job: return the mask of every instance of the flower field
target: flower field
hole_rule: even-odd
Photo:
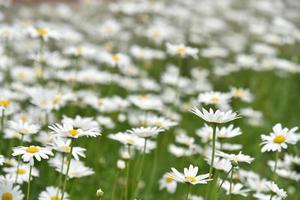
[[[282,200],[300,200],[300,133],[298,129],[300,122],[300,23],[300,2],[291,0],[184,0],[140,0],[100,1],[86,0],[73,2],[61,1],[36,3],[0,0],[0,200],[178,200]]]

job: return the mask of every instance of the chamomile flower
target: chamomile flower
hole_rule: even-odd
[[[28,164],[24,164],[20,165],[18,166],[20,167],[14,166],[2,168],[4,169],[2,170],[11,176],[14,181],[15,179],[17,183],[22,184],[25,182],[28,182],[30,167]],[[39,175],[39,171],[34,167],[32,167],[31,178],[34,177],[38,177]]]
[[[169,193],[175,193],[177,187],[177,183],[171,175],[170,177],[170,173],[165,173],[159,181],[159,189],[162,190],[165,188]]]
[[[212,179],[208,179],[209,175],[210,174],[197,175],[198,171],[198,167],[194,167],[193,165],[190,165],[189,168],[184,168],[184,173],[182,173],[178,171],[174,168],[171,168],[172,172],[167,174],[170,176],[175,180],[178,182],[182,183],[186,183],[194,185],[199,184],[206,184]]]
[[[199,50],[198,49],[186,46],[183,44],[178,44],[180,45],[174,44],[166,43],[167,51],[170,55],[179,55],[181,57],[186,57],[190,56],[197,59]]]
[[[206,109],[202,108],[202,110],[196,107],[194,107],[191,112],[193,113],[207,122],[220,124],[229,122],[241,117],[238,114],[230,110],[231,111],[223,111],[225,112],[218,110],[214,111],[210,108],[208,112]]]
[[[59,188],[51,186],[47,186],[49,187],[45,187],[47,188],[39,194],[38,200],[60,200],[61,194],[61,190]],[[66,193],[65,192],[63,200],[69,200],[69,195]]]
[[[232,87],[230,92],[232,96],[232,97],[236,98],[240,98],[242,101],[246,102],[250,103],[249,102],[253,101],[253,96],[250,91],[249,89],[238,88]]]
[[[239,183],[232,183],[231,190],[230,192],[230,183],[229,181],[225,181],[222,185],[222,187],[226,192],[227,195],[231,194],[240,195],[246,197],[251,190],[249,189],[243,189],[243,184]]]
[[[284,199],[288,196],[287,195],[286,191],[283,191],[285,190],[279,188],[277,184],[273,182],[269,182],[268,181],[267,186],[273,194],[274,196],[278,196],[279,198]]]
[[[217,127],[216,133],[217,131],[217,136],[219,139],[232,138],[234,137],[242,134],[241,129],[238,127],[234,127],[232,124],[226,127],[220,127],[222,128]]]
[[[24,196],[24,195],[21,190],[19,185],[15,186],[14,187],[13,182],[1,180],[0,183],[0,196],[2,200],[23,200]]]
[[[31,145],[27,147],[21,146],[13,148],[13,152],[12,154],[13,156],[17,156],[21,155],[24,162],[29,162],[29,163],[32,167],[34,164],[34,159],[40,161],[43,159],[48,159],[50,155],[51,157],[53,154],[51,150],[45,147],[43,147]]]
[[[14,121],[9,121],[9,127],[18,133],[22,134],[23,135],[31,135],[37,133],[40,127],[38,125],[29,123],[25,121],[20,120],[16,122]]]
[[[281,149],[286,149],[288,146],[288,144],[296,144],[297,140],[294,132],[298,129],[294,128],[290,130],[287,128],[283,128],[281,124],[279,123],[274,126],[273,127],[273,132],[270,133],[270,135],[261,135],[262,141],[261,145],[263,146],[261,150],[262,152],[277,151],[281,152],[283,150]]]
[[[143,138],[148,138],[157,136],[160,132],[164,131],[165,130],[157,127],[140,127],[138,128],[134,128],[128,131],[128,132],[136,135]]]
[[[228,160],[233,164],[231,165],[238,165],[239,163],[244,162],[249,164],[255,159],[247,155],[242,154],[242,152],[240,152],[237,154],[229,154],[222,152],[217,152],[216,155],[220,157],[224,158]]]
[[[214,91],[210,92],[200,93],[198,97],[198,101],[207,105],[223,105],[228,104],[231,98],[231,95],[227,93],[215,92]]]
[[[48,127],[53,131],[53,133],[59,135],[57,136],[72,138],[77,138],[85,136],[90,137],[96,137],[100,135],[100,130],[98,126],[97,122],[95,122],[90,118],[81,118],[82,117],[78,116],[77,115],[75,119],[68,118],[64,118],[61,125],[57,123]]]
[[[69,139],[60,138],[56,138],[51,145],[52,148],[57,151],[63,153],[70,153],[71,151],[71,140]],[[85,157],[85,153],[86,149],[79,147],[73,147],[72,154],[75,160],[79,160],[79,157]]]

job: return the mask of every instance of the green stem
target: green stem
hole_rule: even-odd
[[[126,176],[125,191],[125,200],[128,200],[129,188],[129,179],[130,165],[130,161],[128,161],[130,160],[126,161]]]
[[[232,188],[233,176],[233,170],[231,171],[230,182],[229,192],[229,196],[228,200],[230,200],[232,195],[231,190],[232,192]]]
[[[215,123],[211,124],[213,125],[213,134],[212,149],[211,160],[209,172],[209,178],[212,178],[213,174],[213,169],[215,154],[216,138],[216,125]]]
[[[223,184],[229,175],[232,170],[233,170],[233,165],[230,170],[227,172],[225,177],[222,181],[220,185],[221,186],[219,186],[217,191],[219,192],[220,189]]]
[[[143,169],[144,162],[145,158],[146,150],[147,142],[148,138],[145,138],[144,141],[144,146],[143,153],[140,166],[139,167],[138,173],[137,175],[135,189],[133,195],[134,193],[134,197],[138,194],[138,190],[139,180],[141,177]]]
[[[30,192],[31,180],[32,166],[30,164],[30,168],[28,180],[28,184],[27,191],[26,200],[29,200],[30,196]]]
[[[20,170],[19,169],[20,164],[21,160],[21,156],[18,156],[17,163],[17,170],[16,171]],[[22,133],[21,136],[20,146],[23,146],[24,136]],[[17,184],[18,178],[19,173],[16,173],[16,177],[14,183],[14,185]]]
[[[4,132],[4,125],[5,111],[3,107],[1,115],[1,132],[0,130],[1,136]]]
[[[59,192],[61,187],[62,181],[62,177],[64,165],[65,155],[63,152],[62,158],[61,169],[60,170],[59,179],[57,187],[57,191],[56,196],[57,198],[59,196]]]
[[[188,200],[191,189],[191,186],[193,185],[189,184],[188,183],[188,187],[187,192],[185,198],[185,200]]]
[[[112,193],[111,200],[114,200],[115,198],[115,193],[117,182],[119,175],[119,170],[118,173],[116,175],[113,186],[112,191]]]
[[[277,151],[276,153],[275,164],[273,170],[273,179],[275,182],[277,178],[276,169],[277,171],[277,166],[279,157],[279,153],[281,152]]]
[[[71,149],[68,157],[68,161],[67,170],[65,176],[63,187],[62,194],[60,199],[62,200],[64,199],[64,195],[67,183],[69,170],[70,168],[71,161],[72,157],[73,147],[73,139],[71,139],[71,145],[70,143]]]

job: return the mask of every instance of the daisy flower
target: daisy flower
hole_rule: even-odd
[[[232,183],[231,188],[231,192],[230,189],[230,183],[229,181],[225,181],[222,185],[222,187],[226,192],[227,195],[231,194],[240,195],[246,197],[251,190],[249,189],[243,189],[243,184],[239,183]]]
[[[224,158],[230,161],[233,165],[237,165],[241,162],[245,162],[249,164],[255,159],[250,157],[251,156],[245,155],[240,152],[237,154],[229,154],[222,152],[217,152],[216,155],[220,157]]]
[[[61,190],[59,188],[51,186],[47,186],[49,187],[45,187],[47,188],[39,194],[38,200],[60,200],[61,194]],[[64,198],[63,200],[69,200],[69,196],[65,191]]]
[[[69,118],[64,118],[61,125],[57,123],[48,127],[52,130],[54,134],[56,134],[61,137],[77,138],[85,136],[90,137],[95,137],[101,135],[100,132],[99,126],[91,122],[94,122],[89,118],[82,118],[78,116],[77,115],[75,119],[74,120]]]
[[[194,107],[191,112],[193,113],[207,122],[220,124],[229,122],[241,117],[238,114],[230,110],[231,111],[226,111],[224,112],[219,110],[215,111],[212,111],[214,110],[210,108],[208,112],[206,109],[202,108],[202,110],[196,107]]]
[[[270,135],[262,135],[261,137],[263,141],[262,141],[261,145],[263,145],[262,149],[260,150],[263,152],[276,151],[281,152],[283,148],[284,149],[287,149],[289,143],[290,144],[296,144],[297,140],[295,135],[295,131],[298,129],[296,127],[290,130],[287,128],[283,128],[281,124],[279,123],[278,123],[274,126],[273,127],[273,132],[270,133]]]
[[[210,174],[197,175],[198,171],[198,167],[194,167],[193,165],[190,165],[189,168],[184,168],[184,173],[182,173],[178,171],[174,168],[171,168],[172,172],[170,173],[168,173],[168,175],[178,182],[182,183],[186,183],[194,185],[199,184],[207,184],[212,179],[208,179],[209,175]]]
[[[267,182],[267,186],[273,194],[272,195],[276,196],[282,199],[285,199],[287,196],[287,192],[282,189],[280,189],[276,183],[272,182]]]
[[[9,121],[9,128],[10,128],[17,132],[18,133],[22,134],[23,135],[31,135],[37,133],[40,127],[38,125],[32,124],[29,123],[25,121],[20,120],[16,122],[14,121]]]
[[[60,138],[56,138],[50,146],[55,150],[62,153],[70,153],[71,151],[71,140],[69,139]],[[79,147],[73,147],[72,152],[72,156],[77,160],[79,160],[79,157],[85,157],[85,153],[86,149]]]
[[[28,182],[29,174],[30,170],[30,166],[27,164],[21,164],[23,165],[9,167],[3,168],[3,171],[10,175],[14,181],[15,179],[17,183],[22,184],[25,182]],[[39,176],[39,172],[34,166],[32,169],[31,176],[33,177],[37,177]]]
[[[32,167],[34,164],[34,158],[39,161],[41,161],[41,159],[47,159],[50,157],[48,156],[53,156],[53,154],[51,150],[45,147],[43,147],[31,145],[27,147],[21,146],[13,148],[13,156],[17,156],[21,155],[24,162],[29,162]]]
[[[0,183],[0,198],[3,200],[23,200],[24,196],[24,195],[21,190],[19,185],[15,186],[14,187],[13,182],[1,180]]]
[[[232,124],[227,127],[220,127],[222,128],[217,127],[216,133],[217,131],[217,136],[219,139],[232,138],[234,137],[242,134],[241,129],[238,127],[234,127]]]
[[[198,97],[198,101],[207,105],[211,104],[214,105],[223,105],[228,104],[231,98],[231,95],[227,93],[224,93],[211,91],[210,92],[200,93]]]
[[[128,131],[128,132],[136,135],[143,138],[148,138],[156,136],[161,132],[165,130],[164,129],[156,127],[141,127],[137,128],[134,128]]]
[[[170,173],[165,173],[161,179],[159,181],[159,189],[162,190],[165,188],[169,193],[175,193],[177,187],[177,183],[171,175],[170,177]]]
[[[167,51],[170,55],[179,55],[181,57],[186,57],[190,56],[197,59],[199,50],[198,49],[186,46],[183,44],[178,44],[180,45],[174,44],[166,43]]]

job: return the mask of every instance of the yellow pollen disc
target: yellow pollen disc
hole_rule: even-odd
[[[69,146],[63,146],[63,150],[67,152],[70,152],[71,151],[71,147]]]
[[[174,181],[175,180],[171,177],[169,176],[165,178],[165,181],[168,183],[170,183]]]
[[[133,145],[134,144],[134,140],[132,139],[127,139],[127,143]]]
[[[1,200],[13,200],[13,197],[12,193],[8,192],[4,192],[1,197]]]
[[[140,95],[139,98],[141,100],[146,100],[150,98],[146,95]]]
[[[0,99],[0,106],[2,106],[6,108],[8,107],[10,103],[9,100],[5,99]]]
[[[160,31],[156,31],[154,32],[153,33],[154,38],[155,37],[159,37],[161,35]]]
[[[21,130],[22,131],[20,132],[25,134],[29,132],[30,131],[26,128],[22,128]]]
[[[48,35],[48,30],[44,28],[38,28],[36,29],[38,36],[42,37]]]
[[[274,143],[280,144],[286,141],[286,139],[284,135],[281,134],[276,136],[275,137],[273,140]]]
[[[119,54],[115,54],[113,55],[112,56],[112,60],[116,62],[120,61],[121,58]]]
[[[19,72],[17,75],[17,77],[21,80],[26,80],[26,74],[23,72]]]
[[[52,200],[60,200],[60,197],[56,196],[52,196],[51,199]]]
[[[193,176],[186,176],[185,179],[189,182],[194,183],[192,182],[196,182],[196,178]]]
[[[83,51],[84,50],[80,47],[78,47],[76,48],[76,52],[78,55],[82,55]]]
[[[26,173],[26,170],[21,168],[18,168],[16,171],[16,173],[22,175]]]
[[[182,55],[186,53],[187,49],[184,47],[178,47],[176,50],[177,53]]]
[[[69,133],[71,136],[75,136],[78,135],[78,130],[76,129],[71,129],[70,131],[69,129]]]
[[[220,101],[221,100],[217,97],[212,97],[211,100],[211,102],[215,103],[219,103]]]
[[[244,95],[244,91],[242,89],[238,89],[234,92],[234,96],[239,97],[245,96]]]
[[[104,102],[105,100],[100,98],[100,99],[97,100],[97,104],[101,105],[105,103]]]
[[[28,148],[27,146],[26,152],[29,153],[33,153],[31,154],[39,152],[39,149],[35,146],[29,146]]]
[[[28,120],[28,116],[26,115],[21,115],[20,118],[22,121],[27,121]]]
[[[61,103],[61,97],[59,96],[57,96],[52,100],[53,104],[57,104]]]

